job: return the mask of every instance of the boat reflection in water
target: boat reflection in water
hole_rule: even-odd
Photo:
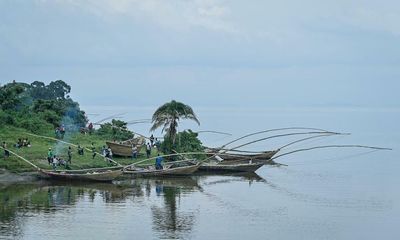
[[[205,175],[201,175],[189,177],[169,178],[153,178],[135,179],[110,183],[84,183],[74,182],[70,183],[41,181],[29,184],[22,184],[7,186],[0,186],[0,236],[11,239],[19,238],[26,239],[51,239],[68,236],[83,239],[99,237],[116,232],[141,232],[142,238],[151,238],[155,235],[159,238],[188,238],[193,231],[199,211],[196,201],[203,193],[202,184],[204,186],[233,181],[246,181],[250,183],[264,180],[255,174],[232,174],[221,177]],[[86,228],[92,231],[77,230]]]

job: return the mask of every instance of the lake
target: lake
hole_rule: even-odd
[[[203,175],[181,178],[158,178],[130,179],[107,184],[72,184],[42,181],[1,187],[0,210],[0,239],[291,239],[400,239],[400,231],[398,224],[400,217],[400,167],[398,149],[399,137],[399,111],[395,109],[380,110],[376,109],[302,109],[280,110],[250,109],[239,111],[227,110],[223,113],[214,109],[199,109],[199,114],[203,129],[227,131],[237,137],[245,133],[269,128],[293,126],[318,127],[353,133],[349,136],[314,140],[307,144],[302,143],[287,150],[317,145],[342,144],[360,144],[391,147],[394,151],[372,151],[364,149],[327,149],[286,156],[276,160],[289,166],[280,167],[264,166],[254,174]],[[200,137],[208,145],[217,146],[235,137],[208,135]],[[294,139],[285,139],[256,144],[246,149],[274,148]],[[142,116],[138,114],[125,117],[135,119],[151,115],[151,108]],[[187,123],[182,128],[194,126]],[[143,132],[146,128],[141,126],[139,130]]]

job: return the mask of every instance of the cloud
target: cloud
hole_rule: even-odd
[[[176,30],[188,30],[197,27],[201,27],[209,30],[235,34],[239,31],[226,18],[229,14],[229,8],[219,0],[186,0],[188,1],[174,0],[169,1],[161,0],[113,0],[115,1],[106,0],[37,0],[37,4],[55,4],[64,7],[71,7],[77,10],[93,14],[108,21],[112,21],[115,17],[120,16],[128,17],[136,21],[151,22],[165,28]]]
[[[350,14],[344,17],[349,23],[355,26],[363,29],[372,30],[382,31],[390,33],[399,37],[400,33],[400,6],[391,6],[394,8],[389,9],[381,7],[376,8],[371,6],[367,7],[363,6],[354,9]]]

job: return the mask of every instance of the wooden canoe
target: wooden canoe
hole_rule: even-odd
[[[112,153],[114,156],[131,157],[132,155],[132,145],[136,145],[138,153],[139,153],[142,147],[145,143],[145,139],[141,137],[140,138],[136,138],[129,141],[127,141],[120,143],[107,141],[106,143],[111,149]]]
[[[270,160],[278,151],[279,150],[275,150],[273,151],[266,151],[262,153],[256,154],[248,154],[228,153],[217,153],[217,151],[213,151],[208,153],[208,155],[217,155],[221,157],[224,161],[233,161],[246,160],[259,161],[263,161]]]
[[[225,164],[213,162],[208,162],[210,163],[202,163],[202,164],[199,168],[200,171],[217,172],[254,172],[263,166],[264,164],[263,162],[247,163],[237,163],[239,164],[234,163],[228,164],[230,163],[223,163]]]
[[[119,176],[123,174],[122,167],[115,167],[113,168],[99,168],[95,169],[75,170],[59,170],[53,171],[40,169],[39,172],[43,177],[53,179],[68,181],[89,181],[108,182],[113,180]]]
[[[163,169],[157,170],[154,166],[150,166],[143,168],[134,168],[124,169],[124,174],[128,174],[132,176],[185,176],[190,175],[197,171],[200,166],[200,164],[198,163],[194,165],[182,166],[173,166],[173,164],[166,164]]]

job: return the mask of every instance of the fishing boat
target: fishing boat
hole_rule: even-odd
[[[252,160],[253,162],[260,161],[265,161],[269,160],[279,152],[279,150],[267,151],[255,154],[234,153],[228,153],[230,152],[223,153],[219,153],[217,149],[208,149],[208,155],[213,155],[218,156],[224,160],[225,161],[233,161],[248,160]]]
[[[198,163],[187,165],[179,165],[172,163],[174,164],[165,164],[162,169],[156,169],[155,166],[138,167],[134,166],[130,166],[129,168],[125,168],[123,172],[124,174],[128,174],[135,177],[140,176],[185,176],[190,175],[197,171],[200,167],[200,163]]]
[[[138,154],[145,143],[145,138],[141,137],[137,137],[139,138],[135,138],[121,142],[115,142],[107,141],[106,144],[110,147],[113,154],[113,155],[117,156],[128,157],[132,156],[132,146],[135,145],[136,145]]]
[[[250,161],[246,163],[245,162],[237,163],[223,162],[225,161],[219,162],[212,161],[208,162],[203,162],[199,168],[200,171],[215,172],[254,172],[260,168],[266,163],[263,162],[254,162]]]
[[[122,167],[115,167],[111,168],[99,168],[80,170],[49,170],[39,169],[38,171],[42,177],[47,178],[68,181],[92,181],[105,182],[109,182],[115,179],[119,176],[123,174]]]

